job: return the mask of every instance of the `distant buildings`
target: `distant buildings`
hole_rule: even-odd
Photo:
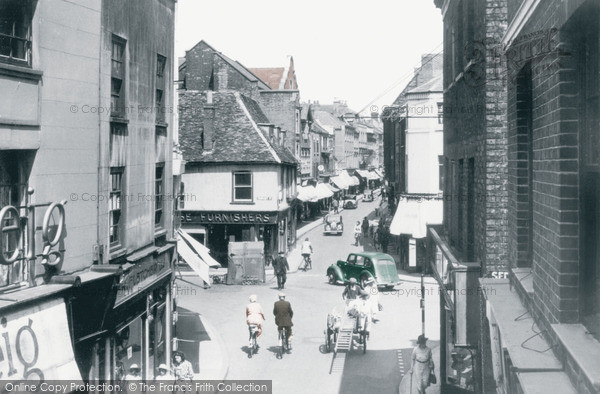
[[[386,177],[389,183],[390,197],[394,199],[390,205],[397,207],[390,228],[391,233],[399,236],[400,266],[405,269],[421,269],[426,263],[425,239],[426,235],[426,224],[440,224],[442,220],[443,204],[440,194],[444,189],[443,154],[443,120],[442,53],[422,55],[421,66],[416,69],[412,78],[391,106],[386,107],[382,115],[385,139],[385,161]]]

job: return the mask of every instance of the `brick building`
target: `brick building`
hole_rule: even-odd
[[[489,359],[489,341],[486,336],[485,308],[481,306],[482,295],[478,292],[478,276],[505,275],[508,261],[508,231],[507,227],[508,189],[506,106],[506,87],[499,75],[503,73],[505,61],[492,51],[483,50],[480,46],[492,42],[500,42],[506,30],[506,1],[436,0],[435,5],[442,10],[444,24],[443,77],[444,189],[443,225],[429,227],[427,243],[427,251],[431,260],[431,267],[444,296],[440,297],[441,331],[441,355],[440,366],[442,390],[450,392],[483,392],[482,375],[491,370],[490,364],[483,361]]]
[[[504,374],[498,367],[494,371],[495,386],[509,390],[529,390],[530,386],[543,391],[589,393],[600,392],[600,249],[598,242],[600,235],[600,163],[598,125],[600,110],[599,48],[600,6],[598,1],[559,2],[508,1],[508,29],[501,42],[494,43],[495,48],[503,47],[507,64],[502,79],[506,83],[508,94],[508,241],[510,278],[503,280],[482,279],[482,286],[497,290],[497,294],[486,295],[491,334],[492,365],[505,366]],[[538,332],[542,333],[528,343],[532,348],[547,350],[541,355],[532,352],[525,360],[517,348],[500,355],[502,341],[509,346]],[[523,314],[534,321],[518,333],[511,320]],[[535,373],[520,372],[525,369],[536,369]]]

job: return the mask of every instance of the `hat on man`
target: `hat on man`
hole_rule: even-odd
[[[350,278],[349,281],[350,284],[356,284],[357,282],[358,281],[354,278]]]
[[[279,298],[285,298],[286,295],[283,293],[281,291],[278,295]]]
[[[158,369],[161,370],[168,370],[168,366],[167,368],[166,364],[163,363],[159,365]]]
[[[130,370],[140,370],[139,366],[137,366],[139,365],[135,363],[131,365],[129,369]]]

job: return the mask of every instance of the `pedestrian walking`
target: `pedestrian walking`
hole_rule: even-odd
[[[360,238],[362,230],[361,223],[360,221],[357,221],[353,232],[355,241],[354,246],[360,246]]]
[[[417,340],[417,346],[413,349],[412,356],[412,364],[410,373],[412,378],[412,387],[416,388],[419,394],[423,394],[426,392],[426,388],[430,386],[430,375],[434,374],[434,364],[432,358],[432,350],[426,345],[427,339],[422,333]]]
[[[362,229],[363,235],[366,239],[368,237],[369,223],[369,221],[367,217],[365,216],[362,223]]]
[[[338,200],[334,198],[332,204],[333,209],[335,213],[338,213],[339,211],[339,204]]]
[[[279,255],[273,260],[274,275],[275,274],[277,278],[278,290],[284,289],[285,284],[287,277],[287,272],[290,268],[289,269],[289,264],[285,255],[283,251],[279,251]]]
[[[388,226],[383,226],[380,233],[379,240],[380,245],[381,243],[382,251],[383,253],[387,253],[390,235],[389,229]]]
[[[184,352],[177,351],[173,353],[173,370],[176,381],[190,381],[193,379],[194,375],[192,364],[186,360]]]

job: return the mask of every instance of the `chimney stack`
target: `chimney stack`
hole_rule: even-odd
[[[206,103],[204,106],[203,127],[204,125],[204,139],[203,150],[213,150],[214,134],[214,130],[215,108],[213,102],[213,91],[206,91]]]

